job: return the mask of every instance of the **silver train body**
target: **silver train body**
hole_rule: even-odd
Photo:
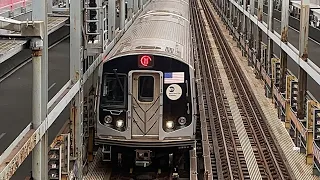
[[[152,159],[162,155],[175,153],[180,149],[187,149],[194,146],[195,142],[196,118],[196,102],[194,78],[194,71],[193,52],[191,44],[189,4],[189,0],[153,0],[148,4],[101,64],[99,71],[99,106],[97,115],[96,134],[95,142],[100,145],[107,146],[115,153],[115,158],[123,157],[132,152],[137,153],[132,159],[139,166],[139,157],[144,166],[151,164]]]

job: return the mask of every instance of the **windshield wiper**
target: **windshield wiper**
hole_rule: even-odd
[[[124,88],[121,82],[117,73],[117,69],[113,69],[115,75],[118,83],[119,83],[120,87],[122,91],[123,92],[124,92]]]

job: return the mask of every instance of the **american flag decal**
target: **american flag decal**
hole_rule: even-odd
[[[164,75],[164,84],[182,83],[184,83],[184,72],[165,72]]]

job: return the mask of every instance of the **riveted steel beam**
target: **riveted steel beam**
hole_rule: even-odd
[[[83,48],[84,42],[82,34],[83,18],[84,1],[80,0],[74,1],[72,0],[70,6],[70,68],[70,76],[71,84],[74,84],[80,81],[80,85],[79,89],[70,103],[71,105],[71,112],[70,119],[72,131],[72,143],[71,156],[75,157],[76,161],[73,168],[77,169],[75,173],[77,179],[82,179],[83,173],[82,174],[83,164],[83,118],[82,114],[83,106],[82,99],[83,101],[83,87],[82,83],[83,79]]]
[[[128,14],[127,19],[130,20],[133,16],[133,1],[135,0],[128,0],[127,3],[127,9],[128,7],[127,12],[127,16]]]
[[[289,1],[287,0],[282,2],[281,19],[281,40],[283,43],[287,43],[288,41],[288,33],[289,23],[288,25],[289,19]],[[286,82],[287,63],[287,55],[285,51],[283,50],[281,50],[280,59],[280,79],[279,90],[281,93],[285,92]]]
[[[105,59],[107,55],[112,49],[120,38],[122,34],[118,33],[114,39],[109,43],[105,51],[98,56],[83,75],[81,80],[78,73],[70,73],[71,79],[66,84],[58,93],[48,104],[50,112],[45,120],[41,124],[38,128],[34,127],[30,124],[26,127],[23,131],[6,150],[0,157],[0,180],[5,180],[10,179],[30,153],[32,152],[36,145],[43,137],[48,129],[50,128],[57,118],[81,89],[81,85],[83,85],[88,79],[101,62]],[[70,23],[71,31],[74,31],[79,33],[77,29],[73,28],[77,24],[81,22],[78,18],[74,18],[79,20],[77,21],[71,21],[72,25]],[[72,5],[74,9],[70,11],[70,17],[75,16],[79,17],[76,10],[77,6],[76,5]],[[132,25],[133,21],[129,20],[125,25],[125,31]],[[70,34],[72,46],[76,45],[75,43]],[[75,67],[71,67],[70,72],[74,72]],[[78,1],[70,1],[73,3],[78,3]],[[77,56],[81,56],[75,53],[73,54]],[[146,5],[151,1],[147,1]],[[76,132],[74,133],[80,134],[80,132]],[[76,34],[71,35],[76,37]],[[72,53],[70,57],[73,57]],[[82,39],[77,39],[80,41]],[[79,51],[81,52],[81,48]],[[78,78],[78,80],[74,80]]]
[[[108,0],[108,37],[109,43],[114,38],[115,32],[115,25],[116,9],[116,5],[114,0],[110,0],[109,2]]]
[[[259,65],[257,64],[255,64],[257,72],[257,76],[255,77],[260,78],[261,74],[261,62],[262,64],[261,57],[261,50],[262,34],[262,30],[259,28],[257,28],[257,51],[256,58],[259,63]],[[257,13],[258,21],[262,22],[263,18],[263,0],[258,0],[258,4]]]
[[[32,21],[44,21],[43,32],[43,37],[33,39],[31,43],[31,48],[33,52],[33,102],[32,119],[33,127],[37,128],[41,126],[42,122],[44,122],[48,114],[47,110],[48,96],[48,42],[47,19],[47,0],[32,0]],[[35,180],[48,180],[48,134],[46,131],[43,136],[32,152],[32,175]],[[37,29],[35,28],[31,28],[30,32]],[[26,27],[29,28],[28,24]]]
[[[309,22],[310,4],[310,0],[302,0],[301,2],[300,23],[299,44],[299,56],[303,61],[307,61],[308,55],[308,44],[309,26]],[[298,80],[298,98],[297,117],[302,120],[305,116],[306,97],[307,81],[307,74],[305,70],[301,68],[299,69]]]
[[[268,51],[266,63],[267,63],[265,67],[267,68],[266,70],[267,74],[271,75],[271,60],[273,56],[273,41],[268,35]],[[267,3],[269,3],[268,6],[268,29],[273,32],[274,27],[273,20],[273,2],[274,4],[273,0],[272,0]]]
[[[120,10],[119,14],[120,12],[119,18],[120,16],[120,29],[123,30],[125,25],[125,12],[126,14],[125,10],[126,12],[125,5],[125,0],[120,0]]]
[[[249,48],[251,49],[255,47],[253,47],[254,43],[253,45],[254,40],[253,31],[254,24],[251,20],[250,25],[250,31],[249,44]],[[249,16],[254,16],[254,0],[250,0],[250,9]]]
[[[242,7],[235,2],[234,0],[230,0],[241,12],[245,14],[246,17],[250,19],[250,21],[251,21],[258,26],[258,28],[262,29],[264,33],[266,33],[274,42],[275,43],[288,54],[297,65],[304,69],[317,84],[320,85],[320,68],[313,62],[309,59],[308,58],[308,62],[304,61],[299,57],[298,50],[289,43],[283,43],[280,38],[280,36],[278,33],[270,31],[263,22],[258,22],[257,17],[250,15],[249,11],[244,11]]]
[[[247,19],[245,15],[243,14],[242,13],[243,17],[242,16],[243,19],[242,24],[242,28],[243,36],[246,41],[247,37]],[[248,3],[248,0],[243,0],[243,8],[245,11]]]
[[[133,0],[133,12],[136,14],[137,13],[139,8],[138,4],[139,0]]]

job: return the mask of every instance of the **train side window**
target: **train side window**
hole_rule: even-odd
[[[138,79],[138,100],[141,102],[152,102],[154,98],[154,80],[153,76],[140,76]]]

